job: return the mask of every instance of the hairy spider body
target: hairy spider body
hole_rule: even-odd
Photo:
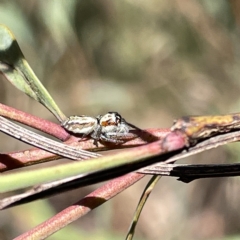
[[[84,137],[89,136],[95,140],[95,143],[100,140],[107,142],[111,142],[116,144],[120,144],[125,143],[124,138],[129,132],[130,127],[127,123],[121,116],[121,115],[116,112],[109,112],[106,114],[97,116],[96,118],[83,115],[79,116],[72,116],[65,120],[61,125],[68,131],[76,134],[80,134]]]
[[[79,116],[71,116],[68,118],[61,124],[67,131],[72,132],[76,134],[82,134],[83,136],[87,136],[96,130],[98,126],[98,119],[96,119],[96,118],[83,115]]]

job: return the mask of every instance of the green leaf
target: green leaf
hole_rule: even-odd
[[[61,123],[66,117],[58,107],[48,92],[37,77],[29,65],[24,56],[14,36],[8,28],[3,25],[0,25],[0,70],[11,83],[20,90],[43,105],[51,112],[52,112]]]

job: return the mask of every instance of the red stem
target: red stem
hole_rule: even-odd
[[[15,238],[17,240],[44,239],[51,235],[60,229],[64,227],[70,223],[85,215],[92,210],[101,205],[118,194],[138,181],[146,175],[135,173],[131,173],[126,175],[110,181],[101,187],[91,193],[76,203],[57,214],[53,217],[42,223],[37,226],[29,231]]]
[[[63,141],[65,141],[68,137],[69,139],[69,133],[68,133],[58,124],[43,119],[13,108],[0,103],[0,115],[9,119],[19,122],[23,124],[31,127],[51,135]]]

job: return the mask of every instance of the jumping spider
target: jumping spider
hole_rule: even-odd
[[[79,116],[71,116],[64,121],[61,125],[68,131],[73,133],[82,135],[82,137],[89,136],[94,139],[94,144],[97,145],[97,141],[101,140],[107,142],[118,144],[122,144],[126,141],[128,133],[129,133],[130,127],[126,121],[121,116],[121,115],[116,112],[109,112],[104,115],[99,115],[96,117],[91,117],[83,115]],[[124,139],[125,136],[125,141]]]

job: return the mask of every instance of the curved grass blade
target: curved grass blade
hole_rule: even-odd
[[[128,233],[126,237],[126,240],[132,240],[134,235],[135,229],[141,213],[144,206],[147,200],[157,183],[161,177],[162,176],[153,176],[149,181],[147,185],[144,190],[137,207],[130,227]]]

